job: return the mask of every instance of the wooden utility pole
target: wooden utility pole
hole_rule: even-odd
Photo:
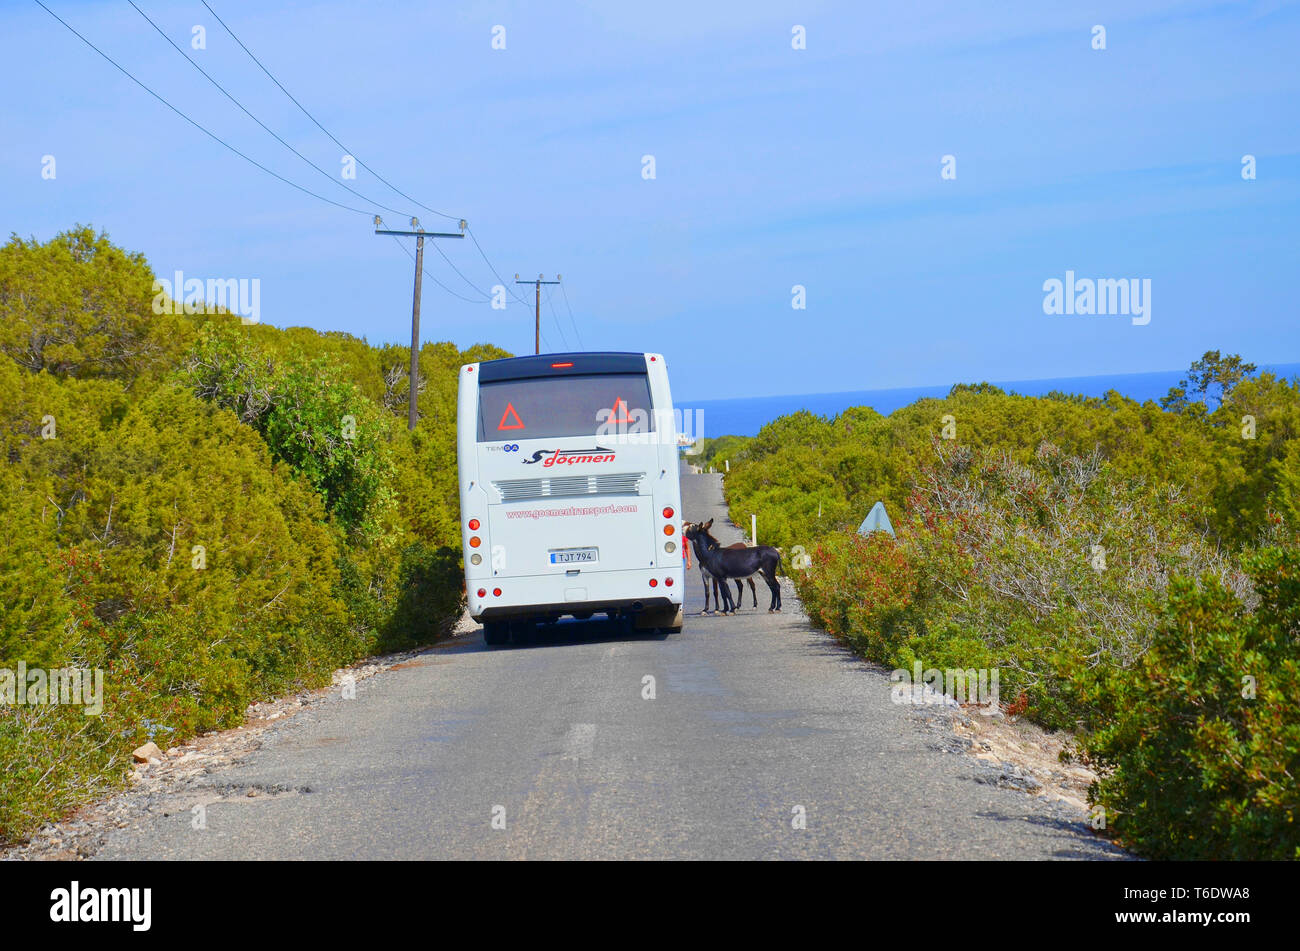
[[[420,330],[419,326],[421,301],[423,267],[424,235],[420,234],[417,238],[411,331],[411,343],[408,406],[408,430],[413,431],[417,425],[418,363],[420,344]]]
[[[535,287],[535,354],[540,354],[540,287],[544,284],[552,285],[561,283],[562,276],[557,273],[557,279],[553,281],[543,280],[543,275],[539,274],[538,278],[534,281],[521,280],[516,272],[515,279],[516,284],[534,283]]]
[[[414,430],[417,424],[418,364],[420,345],[420,316],[422,285],[424,238],[463,238],[466,224],[463,219],[459,222],[461,231],[457,233],[439,233],[425,232],[419,225],[418,218],[412,217],[410,224],[415,230],[381,230],[382,219],[375,215],[376,235],[401,236],[413,236],[417,238],[416,247],[412,318],[411,355],[409,378],[408,417],[408,430]]]

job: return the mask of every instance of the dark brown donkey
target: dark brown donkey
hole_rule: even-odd
[[[703,614],[709,614],[709,591],[711,583],[715,608],[720,610],[722,601],[719,595],[719,580],[710,574],[704,566],[699,564],[705,598]],[[752,575],[744,579],[734,579],[737,586],[736,601],[737,608],[743,600],[743,584],[747,581],[750,589],[754,608],[758,606],[755,583]],[[724,547],[729,550],[742,550],[748,547],[744,542],[738,542]],[[687,521],[684,526],[684,532],[694,524]]]
[[[781,606],[781,594],[776,572],[780,565],[781,557],[777,550],[769,546],[746,547],[740,550],[726,549],[709,533],[713,519],[705,523],[689,525],[683,535],[692,543],[698,561],[709,574],[724,582],[721,587],[723,601],[722,614],[734,613],[735,607],[726,580],[748,578],[757,573],[761,573],[771,592],[772,598],[769,613],[779,611]]]

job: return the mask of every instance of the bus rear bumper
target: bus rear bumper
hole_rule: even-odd
[[[570,616],[585,618],[596,614],[629,615],[680,607],[683,602],[683,574],[679,568],[675,576],[671,570],[654,574],[672,576],[673,585],[660,576],[656,588],[646,586],[645,594],[629,596],[627,579],[602,579],[594,575],[576,581],[563,591],[564,601],[555,601],[556,591],[555,576],[502,578],[478,583],[488,594],[481,599],[472,587],[468,598],[471,617],[477,621],[534,618],[539,620]],[[500,597],[493,594],[494,590],[502,590]]]
[[[479,614],[470,616],[476,621],[536,618],[541,619],[567,616],[588,617],[595,614],[634,615],[647,611],[681,607],[680,602],[663,597],[645,597],[647,598],[594,602],[570,602],[535,605],[502,605],[484,608]]]

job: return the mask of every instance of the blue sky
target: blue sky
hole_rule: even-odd
[[[1180,369],[1211,347],[1240,353],[1258,363],[1300,362],[1300,68],[1300,5],[1280,2],[856,3],[285,3],[208,0],[253,52],[358,157],[422,203],[467,219],[502,277],[563,274],[577,334],[559,292],[542,309],[549,347],[664,351],[679,400]],[[0,66],[8,87],[0,143],[0,226],[44,240],[79,221],[148,256],[160,275],[260,278],[263,321],[351,332],[375,342],[409,340],[412,264],[391,239],[374,237],[369,217],[337,209],[279,183],[213,143],[149,97],[28,0],[0,3]],[[284,176],[345,203],[372,208],[299,161],[226,101],[123,0],[44,0],[53,10],[147,84],[215,133]],[[194,24],[206,26],[207,49],[190,53],[268,126],[337,178],[342,154],[248,59],[197,0],[136,0],[187,51]],[[532,352],[532,307],[464,303],[425,280],[423,336]],[[1151,321],[1043,314],[1043,282],[1070,270],[1087,277],[1151,279]],[[441,247],[477,288],[498,283],[469,240]],[[361,169],[352,187],[406,215],[381,212],[392,226],[418,211]],[[432,251],[428,271],[459,294],[478,296]],[[1256,155],[1258,179],[1242,181],[1242,155]],[[942,156],[956,156],[956,180],[940,179]],[[791,309],[793,285],[806,287],[807,310]],[[1106,26],[1106,50],[1091,49],[1093,25]],[[41,179],[42,156],[55,155],[57,178]],[[807,49],[790,48],[794,25],[806,27]],[[491,49],[493,26],[505,26],[506,50]],[[641,178],[644,154],[655,156],[656,179]],[[452,224],[420,211],[427,229]]]

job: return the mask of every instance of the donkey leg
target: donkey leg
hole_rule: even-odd
[[[728,580],[724,579],[715,579],[715,600],[720,614],[725,615],[731,613],[731,603],[730,590]]]
[[[734,615],[737,611],[737,607],[731,596],[730,588],[725,579],[722,584],[722,589],[723,595],[726,600],[726,606],[725,613]]]
[[[743,589],[742,587],[743,583],[741,579],[736,579],[736,597],[735,602],[738,609],[743,602]]]
[[[769,588],[772,598],[768,613],[779,612],[781,608],[781,595],[779,582],[777,580],[774,569],[770,572],[765,570],[763,576]]]
[[[753,601],[753,607],[757,610],[758,604],[755,584],[752,575],[748,579],[747,578]]]

